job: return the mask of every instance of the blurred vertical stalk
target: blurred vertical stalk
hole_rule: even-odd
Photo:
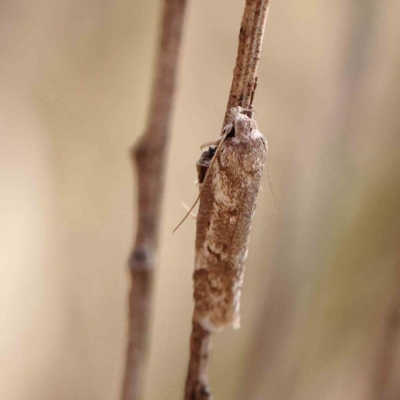
[[[240,106],[246,109],[251,109],[257,84],[257,73],[265,27],[268,12],[269,0],[246,0],[241,24],[236,62],[226,111],[223,126],[226,125],[227,117],[229,112],[232,107]],[[185,400],[212,400],[213,396],[209,386],[208,369],[211,349],[212,347],[212,332],[204,328],[193,318],[192,325],[192,330],[190,342],[190,357],[185,387]],[[206,169],[199,174],[199,181],[201,184],[206,173]],[[201,224],[198,218],[197,225]]]
[[[398,275],[397,284],[398,286],[396,292],[393,296],[392,304],[389,304],[387,314],[383,316],[385,322],[380,345],[378,348],[376,366],[372,380],[372,387],[370,400],[394,400],[400,398],[399,370],[400,330],[400,289],[400,280]]]
[[[186,4],[187,0],[164,0],[161,34],[156,63],[156,70],[152,90],[147,126],[144,134],[132,150],[132,160],[137,172],[138,190],[138,203],[137,214],[138,218],[136,238],[129,260],[131,283],[129,298],[129,325],[125,372],[121,400],[140,400],[143,391],[144,374],[147,358],[147,345],[149,333],[149,322],[153,293],[153,277],[156,266],[156,259],[158,248],[161,207],[164,189],[165,163],[166,152],[169,136],[171,118],[176,87],[179,53],[181,43]]]

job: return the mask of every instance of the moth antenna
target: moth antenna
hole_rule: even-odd
[[[270,177],[268,166],[268,164],[266,165],[268,181],[271,194],[272,200],[273,198],[274,213],[276,214],[278,213],[275,198],[274,193],[273,191],[271,182]]]
[[[199,200],[208,177],[210,176],[209,172],[213,166],[214,163],[222,148],[222,146],[231,129],[226,129],[226,127],[223,129],[225,130],[224,134],[220,137],[220,142],[215,152],[210,164],[208,168],[205,176],[199,193],[194,203],[187,213],[181,221],[175,228],[173,231],[174,234],[177,230],[179,228],[192,212],[194,208]],[[231,125],[230,123],[226,126]]]
[[[189,210],[189,206],[184,202],[181,202],[181,204],[187,212]],[[191,212],[190,215],[193,219],[197,219],[197,215],[195,213]]]
[[[187,213],[181,221],[175,228],[173,231],[174,234],[177,230],[184,222],[192,212],[193,210],[200,198],[200,195],[202,191],[201,189],[200,192],[198,196],[192,206],[187,212]]]

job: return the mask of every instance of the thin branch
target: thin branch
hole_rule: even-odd
[[[212,342],[212,334],[201,326],[197,321],[193,320],[192,325],[192,331],[190,341],[190,352],[191,356],[185,389],[185,399],[189,400],[209,400],[213,398],[208,384],[208,368]]]
[[[240,29],[238,50],[231,88],[223,126],[227,126],[231,113],[231,108],[240,106],[251,110],[257,83],[257,72],[268,9],[269,0],[246,0],[245,8]],[[191,338],[190,355],[185,390],[185,400],[212,400],[213,396],[208,385],[208,368],[211,347],[212,331],[207,329],[204,324],[200,324],[197,318],[196,311],[199,300],[207,303],[207,299],[198,299],[196,301]],[[214,155],[215,149],[211,148],[207,151],[204,151],[197,165],[199,183],[203,183],[208,168]],[[203,213],[199,212],[197,223],[196,246],[196,260],[200,257],[198,244],[202,240],[200,231],[204,231],[204,226],[209,224],[207,212]],[[195,296],[201,296],[209,282],[204,282],[205,286],[201,284],[196,295],[196,276],[207,274],[207,268],[195,270]],[[207,187],[200,199],[200,211],[203,203],[212,202],[212,194]],[[242,247],[248,247],[248,234],[245,239]],[[252,199],[253,203],[249,209],[254,210],[256,194]],[[225,320],[230,323],[235,321],[227,321],[231,316],[224,315]],[[223,269],[224,265],[222,259],[218,269]],[[208,195],[210,199],[204,199]],[[205,280],[212,281],[206,277]],[[246,253],[247,249],[242,249]],[[250,225],[247,230],[250,231]],[[227,233],[223,231],[222,235]]]
[[[147,346],[153,287],[153,278],[158,248],[161,203],[163,195],[165,167],[165,156],[168,143],[169,131],[176,85],[177,69],[186,4],[187,0],[164,0],[164,6],[161,35],[157,58],[157,67],[153,85],[147,127],[144,134],[132,150],[132,162],[136,167],[138,183],[138,218],[136,238],[129,260],[129,265],[131,280],[131,287],[129,297],[129,326],[127,354],[123,387],[121,400],[137,400],[141,398],[147,354]]]
[[[225,125],[229,111],[232,107],[242,106],[245,110],[250,108],[254,99],[254,95],[257,83],[257,73],[263,39],[269,4],[269,0],[246,0],[246,4],[241,24],[237,57],[233,75],[232,83],[226,110],[226,114],[223,125]]]

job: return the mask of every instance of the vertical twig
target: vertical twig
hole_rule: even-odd
[[[192,331],[190,341],[190,360],[185,388],[185,400],[210,400],[213,398],[208,384],[208,370],[209,360],[212,344],[212,336],[211,332],[203,328],[198,322],[193,319],[192,324]]]
[[[129,265],[131,280],[131,287],[129,297],[129,328],[127,354],[123,387],[121,400],[138,400],[142,394],[144,369],[146,361],[149,318],[151,308],[153,275],[156,264],[156,257],[158,245],[160,214],[164,186],[165,156],[168,140],[173,101],[175,93],[178,61],[186,4],[187,0],[164,0],[164,6],[161,35],[157,58],[155,78],[153,84],[151,100],[146,131],[132,151],[132,161],[136,167],[138,182],[138,222],[135,243],[129,261]]]
[[[246,109],[251,109],[257,82],[257,72],[268,9],[269,0],[246,0],[239,36],[239,42],[236,63],[234,70],[231,88],[223,126],[227,124],[231,108],[240,106]],[[212,400],[213,396],[208,386],[208,365],[210,356],[212,333],[193,319],[193,324],[190,345],[190,357],[185,389],[185,400]],[[199,183],[203,181],[206,169],[213,155],[204,151],[198,165]],[[198,215],[197,225],[201,224],[201,215]]]
[[[236,63],[233,73],[232,83],[226,110],[226,114],[224,124],[225,125],[229,110],[233,107],[241,106],[246,109],[251,108],[257,83],[257,73],[265,27],[268,12],[269,0],[246,0],[246,4],[240,28],[238,49]]]

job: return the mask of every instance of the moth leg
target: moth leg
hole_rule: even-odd
[[[232,129],[233,128],[233,124],[232,123],[228,123],[223,129],[222,131],[222,135],[215,140],[214,141],[210,141],[205,143],[200,146],[200,149],[203,150],[203,148],[210,146],[216,146],[218,147],[221,142]]]
[[[211,146],[218,146],[220,143],[223,137],[224,136],[220,136],[218,139],[211,141],[205,143],[200,146],[200,150],[203,150],[203,148]]]

